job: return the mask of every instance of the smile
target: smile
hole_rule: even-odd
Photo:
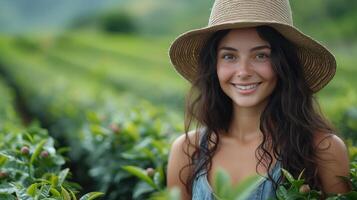
[[[240,93],[246,94],[254,92],[256,90],[260,83],[256,83],[252,84],[234,84],[232,85],[240,91]]]

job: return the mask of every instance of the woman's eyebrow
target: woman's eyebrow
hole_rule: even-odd
[[[268,48],[266,49],[270,49],[272,48],[268,45],[259,45],[261,46],[257,46],[250,49],[250,51],[254,51],[264,49]],[[220,47],[218,50],[220,51],[221,50],[236,51],[240,51],[237,49],[232,47],[226,46],[222,46],[224,47]]]
[[[262,46],[257,46],[252,48],[250,51],[254,51],[264,49],[270,49],[272,48],[268,45],[260,45]]]
[[[219,50],[223,50],[234,51],[238,51],[238,50],[232,47],[222,46],[224,47],[220,47]]]

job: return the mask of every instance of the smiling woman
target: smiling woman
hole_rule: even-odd
[[[167,182],[169,187],[178,186],[182,192],[183,199],[214,199],[215,195],[211,188],[213,177],[219,168],[225,169],[231,177],[233,186],[250,176],[256,174],[266,177],[247,199],[268,199],[275,196],[277,186],[285,181],[281,174],[281,167],[297,177],[304,170],[303,178],[311,188],[321,190],[324,194],[349,192],[350,188],[339,176],[349,176],[349,162],[346,147],[325,118],[318,112],[314,94],[326,85],[334,76],[336,65],[333,55],[323,46],[293,27],[290,6],[287,0],[278,1],[256,0],[215,0],[208,27],[187,32],[176,39],[170,48],[170,58],[177,71],[193,84],[188,98],[185,123],[186,132],[173,143],[168,165],[168,175]],[[196,129],[189,131],[194,121],[198,122]]]

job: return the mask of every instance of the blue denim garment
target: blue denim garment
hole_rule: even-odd
[[[202,171],[198,173],[194,180],[192,187],[192,200],[214,200],[215,198],[213,192],[213,190],[208,182],[206,170],[202,170]],[[252,193],[246,200],[267,200],[271,198],[275,198],[275,192],[272,181],[270,181],[267,177],[263,177],[262,181]],[[271,169],[270,173],[275,182],[276,181],[277,181],[281,175],[281,164],[278,160],[272,169]],[[202,134],[200,141],[200,146],[206,146],[206,140],[204,136],[204,134]],[[197,162],[201,162],[203,160],[199,159],[198,158]]]
[[[207,172],[206,174],[204,169],[202,172],[197,175],[193,183],[192,194],[192,200],[214,200],[213,190],[210,185],[207,178]],[[265,178],[264,179],[257,187],[257,189],[253,190],[253,193],[245,200],[267,200],[270,198],[275,198],[275,191],[273,187],[273,184],[269,179]],[[274,180],[277,181],[280,176],[281,172],[280,162],[277,162],[275,166],[272,168],[271,173]]]

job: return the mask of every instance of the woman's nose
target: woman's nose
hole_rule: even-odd
[[[252,69],[250,65],[249,59],[239,59],[241,60],[237,63],[238,65],[236,69],[236,75],[241,78],[251,77],[252,75]]]

